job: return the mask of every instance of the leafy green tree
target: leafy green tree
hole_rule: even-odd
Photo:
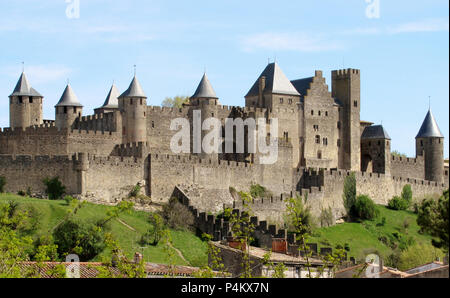
[[[187,104],[189,101],[189,97],[187,96],[176,96],[172,98],[170,97],[166,97],[164,101],[162,103],[162,107],[178,108],[182,108],[183,104]]]
[[[399,270],[404,271],[435,261],[438,258],[443,256],[443,253],[431,245],[427,244],[418,244],[409,247],[406,249],[400,252],[397,265],[396,266]]]
[[[412,202],[413,193],[412,192],[411,185],[407,184],[403,187],[401,197],[408,203],[408,209]]]
[[[286,201],[287,207],[287,211],[285,215],[285,219],[289,230],[302,234],[309,234],[312,232],[314,225],[314,220],[309,207],[306,207],[303,200],[302,196],[298,196],[295,198],[288,198]],[[305,197],[305,202],[307,199],[307,194]]]
[[[145,245],[148,244],[157,245],[163,236],[164,231],[165,229],[165,225],[164,220],[160,215],[156,213],[152,213],[149,217],[149,221],[152,226],[142,237],[141,240],[141,244]]]
[[[49,178],[48,177],[43,180],[43,182],[46,186],[46,190],[45,190],[48,195],[50,200],[57,200],[62,199],[62,197],[66,190],[66,188],[59,179],[59,177]]]
[[[407,155],[403,153],[398,152],[400,151],[395,150],[391,152],[391,155],[397,157],[407,158]]]
[[[355,173],[351,173],[350,175],[346,177],[344,182],[343,199],[344,206],[346,210],[348,220],[354,217],[355,213],[355,206],[357,197],[356,196],[356,178]]]
[[[365,195],[361,195],[357,197],[357,198],[354,209],[355,209],[355,215],[356,215],[358,219],[365,220],[372,220],[379,216],[379,211],[377,207],[373,201],[369,196]]]
[[[118,242],[110,233],[105,233],[105,242],[107,247],[111,250],[113,254],[109,260],[104,256],[102,261],[103,267],[95,267],[100,273],[95,277],[100,278],[143,278],[147,277],[145,270],[145,264],[143,260],[136,262],[128,259],[120,246]],[[112,270],[113,268],[118,270],[119,274],[114,270]]]
[[[441,248],[448,253],[449,249],[449,190],[446,190],[442,196],[437,200],[430,199],[426,199],[419,205],[418,210],[418,214],[417,223],[420,227],[422,232],[427,232],[431,234],[436,239],[432,239],[432,245],[438,248]]]

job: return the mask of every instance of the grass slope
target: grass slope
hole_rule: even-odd
[[[392,233],[398,233],[413,238],[416,244],[431,244],[431,236],[426,234],[420,234],[418,225],[416,221],[417,215],[410,211],[397,211],[391,210],[384,206],[377,206],[380,212],[379,217],[373,221],[364,221],[361,223],[345,223],[330,227],[317,229],[309,241],[313,243],[318,243],[319,247],[330,246],[334,248],[338,244],[342,245],[349,244],[350,248],[349,256],[353,256],[358,260],[364,259],[367,254],[376,251],[382,255],[380,256],[386,257],[392,253],[392,248],[378,240],[380,236],[392,237]],[[409,227],[405,230],[403,225],[406,219],[409,223]],[[386,223],[381,225],[382,217],[386,218]]]
[[[134,211],[130,214],[122,214],[118,218],[132,228],[131,229],[118,221],[114,220],[108,224],[111,232],[129,257],[131,258],[137,251],[143,253],[146,262],[151,262],[165,264],[170,263],[162,245],[143,247],[138,243],[142,234],[146,232],[151,226],[147,221],[148,213],[138,211]],[[65,217],[68,207],[64,201],[54,201],[22,197],[11,194],[0,194],[0,202],[17,201],[24,204],[31,204],[40,212],[41,216],[40,225],[35,235],[49,234],[52,229]],[[202,266],[207,264],[207,244],[199,239],[193,232],[170,230],[173,242],[173,246],[179,250],[183,255],[187,262],[185,262],[176,252],[174,255],[174,262],[178,265],[183,265]],[[103,218],[111,207],[107,206],[97,205],[89,203],[79,211],[76,216],[82,219],[98,219]],[[102,254],[96,257],[93,261],[99,261],[102,256],[110,256],[112,252],[105,250]]]

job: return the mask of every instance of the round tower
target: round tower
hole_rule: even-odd
[[[143,142],[147,142],[147,98],[136,76],[135,75],[128,89],[123,94],[118,97],[118,103],[122,118],[122,126],[123,143]]]
[[[12,94],[9,96],[10,100],[10,128],[16,128],[20,127],[24,128],[36,125],[41,125],[43,122],[43,111],[42,113],[43,96],[30,86],[24,72],[23,72],[20,77]]]
[[[430,109],[416,138],[416,156],[424,156],[425,168],[424,172],[425,174],[425,180],[433,181],[441,183],[443,182],[444,170],[444,160],[443,156],[444,152],[444,138]]]
[[[205,72],[194,94],[190,98],[190,103],[193,108],[193,121],[197,121],[197,125],[203,126],[204,121],[210,118],[218,118],[217,112],[218,102],[218,98]],[[218,148],[210,148],[214,152],[204,152],[203,140],[208,140],[208,136],[211,136],[212,130],[203,130],[202,128],[200,136],[196,136],[197,131],[193,131],[193,152],[200,154],[200,158],[209,158],[216,161],[218,158],[219,148],[220,144],[216,144]],[[219,135],[215,137],[220,138],[220,130]],[[195,130],[195,125],[192,126]],[[213,146],[215,144],[209,143]],[[201,114],[198,114],[200,110]]]
[[[58,130],[72,128],[73,125],[77,118],[81,118],[82,114],[83,107],[80,103],[70,84],[68,84],[65,89],[59,101],[55,107],[55,123]]]

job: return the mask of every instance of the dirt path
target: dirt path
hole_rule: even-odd
[[[118,218],[116,218],[117,221],[129,229],[136,232],[136,230],[132,227],[120,219]]]

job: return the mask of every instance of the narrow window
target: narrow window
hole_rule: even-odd
[[[29,103],[33,103],[33,98],[31,96],[29,99]]]
[[[311,115],[314,115],[314,111],[312,109],[311,111]]]
[[[20,104],[24,103],[23,102],[23,100],[22,96],[19,96],[18,99]]]
[[[73,107],[73,113],[76,114],[76,107]]]
[[[64,105],[63,110],[64,114],[67,114],[67,107],[65,106]]]
[[[288,100],[289,105],[290,104],[294,103],[293,102],[293,101],[290,97]]]
[[[424,146],[423,141],[422,139],[420,142],[420,143],[422,147]]]
[[[284,100],[283,98],[280,98],[280,104],[282,104]]]
[[[317,157],[318,159],[322,159],[322,152],[319,150],[317,153]]]
[[[321,111],[318,111],[318,116],[321,116]]]
[[[339,122],[341,121],[337,122],[337,128],[340,129],[341,127],[341,122]]]
[[[337,146],[340,147],[341,145],[341,141],[339,138],[337,141]]]
[[[325,114],[325,116],[328,116],[328,111],[326,111]]]
[[[315,139],[316,137],[316,144],[320,144],[320,136],[318,135],[316,135]]]
[[[354,107],[358,107],[358,102],[356,101],[354,101]]]
[[[153,120],[152,122],[152,128],[156,127],[155,126],[155,124]]]

